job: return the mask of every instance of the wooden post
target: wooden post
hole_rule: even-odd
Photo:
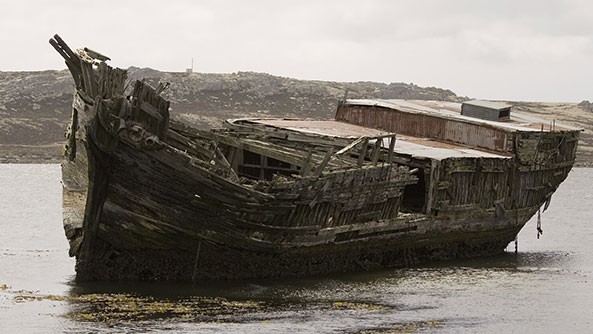
[[[370,138],[366,137],[365,138],[362,144],[361,150],[359,156],[357,165],[360,167],[362,166],[365,158],[369,139]]]
[[[390,142],[388,155],[387,159],[387,163],[390,164],[392,163],[393,154],[395,146],[396,140],[396,136],[394,133],[394,135],[390,137]]]
[[[331,148],[327,153],[319,167],[317,169],[315,173],[315,177],[319,177],[322,175],[322,171],[324,170],[331,158],[333,154],[333,148]]]
[[[202,239],[199,240],[199,241],[197,250],[196,255],[192,277],[192,282],[195,282],[196,277],[197,273],[198,265],[199,261],[199,257],[201,248]]]
[[[227,168],[230,174],[230,177],[232,181],[236,182],[240,179],[239,178],[235,171],[232,167],[230,163],[226,158],[226,157],[222,152],[217,144],[217,142],[215,142],[214,151],[215,162],[221,162],[223,166]]]
[[[66,149],[67,159],[70,161],[74,161],[76,154],[76,132],[78,128],[78,110],[73,108],[72,113],[71,123],[67,135],[67,140]]]
[[[372,164],[375,165],[377,164],[379,154],[382,143],[383,138],[377,138],[375,142],[371,156]]]
[[[307,158],[306,158],[301,170],[301,176],[308,176],[308,175],[310,171],[312,157],[313,153],[312,148],[309,148],[309,150]]]

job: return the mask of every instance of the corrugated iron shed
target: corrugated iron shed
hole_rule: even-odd
[[[395,110],[403,112],[422,114],[469,124],[474,124],[486,126],[508,132],[523,131],[541,131],[541,125],[544,125],[544,131],[549,131],[549,121],[515,113],[511,115],[510,120],[502,122],[485,120],[461,115],[461,103],[442,101],[420,100],[382,99],[350,99],[344,102],[344,105],[376,106]],[[559,123],[555,123],[555,130],[582,130],[582,129]]]

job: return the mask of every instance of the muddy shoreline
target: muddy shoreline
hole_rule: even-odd
[[[61,143],[54,143],[56,144],[40,145],[4,145],[0,144],[0,163],[21,164],[58,164],[63,161],[63,157],[61,153],[62,145]]]

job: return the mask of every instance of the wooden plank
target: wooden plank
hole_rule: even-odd
[[[360,167],[362,166],[365,159],[369,139],[370,138],[366,137],[365,138],[362,145],[361,150],[359,154],[357,166]]]
[[[85,62],[81,62],[81,72],[83,80],[84,86],[84,90],[93,100],[98,95],[97,90],[97,84],[91,64]]]
[[[390,137],[390,142],[388,154],[387,159],[387,163],[390,164],[392,163],[393,156],[395,144],[396,142],[396,135],[392,135],[394,136]]]
[[[330,151],[328,151],[324,159],[320,165],[317,169],[315,173],[315,177],[319,177],[321,176],[323,171],[329,162],[333,154],[333,149],[330,149]]]
[[[204,134],[204,135],[217,140],[226,145],[235,147],[273,158],[282,161],[299,166],[304,166],[305,163],[308,156],[303,157],[302,152],[297,150],[265,142],[252,139],[245,139],[219,135],[214,133]],[[311,151],[311,161],[321,161],[321,158],[317,158]]]
[[[80,59],[69,47],[62,39],[59,35],[55,34],[54,37],[54,38],[59,45],[64,51],[71,59]],[[76,64],[74,65],[79,65],[77,64]]]
[[[379,153],[381,148],[382,140],[380,139],[376,139],[371,156],[371,161],[373,165],[376,165],[378,160]]]
[[[81,89],[82,88],[82,84],[81,73],[79,69],[70,61],[67,61],[65,62],[72,75],[75,82],[75,85],[77,89]]]
[[[188,138],[187,138],[180,134],[176,131],[172,130],[169,130],[168,135],[168,137],[192,149],[197,153],[203,156],[204,157],[210,156],[211,155],[211,151],[199,145]]]
[[[70,57],[62,48],[57,42],[56,40],[52,39],[50,39],[49,42],[59,54],[67,61],[71,61],[71,59]]]
[[[348,145],[337,152],[336,153],[335,155],[338,156],[343,154],[350,150],[360,143],[363,142],[366,137],[360,137]]]
[[[148,114],[152,117],[161,122],[163,119],[162,115],[157,111],[159,110],[149,103],[145,101],[140,101],[139,105],[140,109]]]
[[[92,141],[88,141],[89,148],[87,149],[89,168],[89,187],[83,223],[83,239],[79,256],[79,261],[83,263],[91,261],[93,254],[96,236],[101,220],[101,215],[107,188],[109,181],[110,169],[109,158],[102,153],[94,144]]]
[[[302,166],[300,175],[305,177],[309,174],[311,166],[311,162],[313,154],[312,149],[310,148],[307,156]]]
[[[235,182],[239,182],[239,178],[235,171],[232,167],[228,160],[227,160],[225,156],[221,151],[217,144],[216,146],[215,144],[215,149],[216,155],[215,153],[216,161],[217,161],[221,162],[223,166],[225,166],[228,171],[229,172],[231,181]]]

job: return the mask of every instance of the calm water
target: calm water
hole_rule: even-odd
[[[441,263],[412,269],[397,269],[286,281],[250,281],[191,284],[127,283],[78,283],[74,281],[74,262],[67,254],[67,246],[61,225],[61,197],[59,165],[0,165],[0,333],[41,333],[52,332],[81,333],[160,332],[165,330],[237,333],[254,332],[391,333],[398,332],[417,333],[499,333],[503,332],[532,333],[593,333],[593,169],[575,169],[554,196],[549,210],[542,215],[544,235],[537,240],[534,220],[528,223],[519,236],[519,254],[514,254],[514,246],[510,245],[506,254],[491,258]]]

